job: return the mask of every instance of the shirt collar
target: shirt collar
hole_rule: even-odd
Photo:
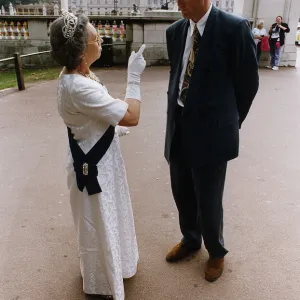
[[[193,32],[195,24],[197,24],[197,27],[199,32],[203,32],[204,31],[200,29],[204,27],[205,27],[206,24],[209,16],[212,9],[212,3],[211,3],[209,8],[205,15],[196,23],[192,20],[190,18],[189,22],[190,20],[190,26],[191,30],[189,32],[190,38],[193,34]]]

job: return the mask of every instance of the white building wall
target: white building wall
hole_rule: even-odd
[[[300,15],[300,0],[259,0],[258,5],[257,16],[253,16],[256,21],[261,19],[265,21],[265,28],[269,29],[271,25],[275,22],[276,17],[279,15],[283,17],[283,21],[289,24],[291,31],[290,33],[286,34],[286,42],[283,51],[281,59],[281,65],[291,66],[295,66],[297,57],[297,50],[295,44],[295,37],[296,33],[297,25]]]
[[[81,9],[89,15],[100,15],[98,14],[104,15],[106,10],[109,13],[113,10],[114,6],[114,0],[69,0],[69,8],[70,8],[75,4],[78,10]],[[144,11],[148,5],[149,7],[148,2],[153,2],[153,0],[118,0],[117,7],[119,11],[121,7],[122,8],[124,13],[128,13],[128,8],[133,9],[133,4],[137,4],[139,6],[140,10],[140,11]],[[160,4],[161,6],[160,2],[165,0],[156,0],[159,6]]]
[[[212,0],[212,3],[217,7],[228,12],[233,12],[233,8],[235,4],[236,0]]]
[[[268,30],[275,21],[276,17],[279,15],[283,17],[284,22],[288,23],[291,29],[290,33],[286,35],[286,43],[283,49],[282,57],[281,61],[281,65],[288,65],[295,66],[297,53],[295,45],[295,39],[297,24],[299,20],[300,14],[300,0],[235,0],[233,7],[233,13],[244,17],[248,19],[256,25],[257,20],[261,19],[265,21],[265,28]],[[220,8],[228,11],[228,1],[220,0],[211,1],[216,5],[217,3]],[[265,54],[265,63],[267,63],[268,58]]]
[[[238,15],[241,11],[242,12],[241,15],[248,19],[251,19],[253,17],[254,5],[254,0],[244,0],[242,1],[236,0],[236,2],[243,2],[242,4],[243,8],[240,8],[238,12],[237,10],[236,12]]]
[[[244,15],[245,0],[235,0],[232,9],[233,7],[233,13],[239,15]]]
[[[300,0],[212,0],[212,3],[220,9],[242,16],[248,19],[256,25],[257,20],[262,19],[264,20],[266,29],[269,29],[271,24],[275,21],[276,16],[280,15],[283,16],[284,21],[288,23],[292,32],[286,35],[286,44],[283,50],[281,65],[295,65],[296,61],[296,55],[295,38],[297,25],[300,15]],[[69,8],[75,3],[77,7],[82,9],[86,13],[90,15],[103,15],[106,10],[109,14],[113,8],[113,0],[69,0]],[[166,0],[119,0],[117,5],[119,12],[122,7],[123,9],[123,13],[127,15],[128,8],[133,9],[133,3],[138,5],[141,12],[145,11],[147,7],[160,7]]]

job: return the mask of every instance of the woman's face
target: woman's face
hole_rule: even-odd
[[[276,23],[281,24],[282,23],[282,19],[279,15],[276,19]]]
[[[87,24],[88,38],[88,47],[84,55],[88,64],[89,65],[90,65],[98,59],[100,58],[102,49],[101,45],[103,41],[100,37],[93,25],[90,23]]]

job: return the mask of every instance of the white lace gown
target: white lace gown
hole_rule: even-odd
[[[98,164],[98,180],[103,193],[89,196],[85,188],[82,193],[77,187],[76,177],[73,167],[73,160],[69,148],[68,155],[67,172],[71,206],[77,235],[80,257],[80,267],[83,280],[83,291],[88,294],[112,295],[115,300],[123,300],[125,297],[124,293],[123,278],[129,278],[135,275],[137,270],[138,252],[131,201],[126,176],[125,166],[121,153],[117,131],[110,147]],[[58,110],[65,124],[70,127],[74,136],[82,150],[86,153],[90,150],[110,125],[116,126],[126,113],[128,106],[126,102],[111,97],[104,86],[88,78],[76,74],[60,75],[58,89]],[[66,128],[66,143],[68,141]]]

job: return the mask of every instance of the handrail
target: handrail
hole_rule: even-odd
[[[17,82],[19,90],[25,90],[25,86],[23,74],[22,63],[22,58],[27,57],[43,54],[50,53],[50,50],[46,50],[48,51],[44,51],[27,54],[21,55],[19,53],[15,53],[14,56],[15,57],[4,58],[6,59],[0,59],[0,63],[3,62],[11,60],[14,60]],[[103,44],[102,47],[113,46],[113,44]]]
[[[25,86],[23,74],[22,63],[22,58],[27,57],[43,54],[48,53],[50,53],[49,49],[48,51],[44,51],[27,54],[21,55],[19,53],[15,53],[13,57],[2,59],[0,59],[0,63],[3,62],[11,60],[14,60],[16,74],[18,87],[19,90],[25,90]]]
[[[21,58],[26,57],[28,57],[41,54],[50,53],[50,50],[46,51],[44,51],[32,53],[28,54],[20,55]],[[0,62],[4,62],[7,61],[12,60],[15,58],[13,57],[8,57],[10,58],[0,59]]]
[[[12,60],[15,58],[13,57],[9,57],[11,58],[0,59],[0,63],[3,62],[7,61]]]
[[[50,53],[50,50],[46,51],[44,51],[32,53],[19,56],[22,58],[25,57],[28,57],[41,54]]]
[[[28,54],[20,55],[21,58],[26,57],[28,57],[41,54],[50,53],[50,50],[46,51],[44,51],[32,53]],[[8,57],[10,58],[0,59],[0,63],[3,62],[7,61],[12,60],[15,58],[13,57]]]

